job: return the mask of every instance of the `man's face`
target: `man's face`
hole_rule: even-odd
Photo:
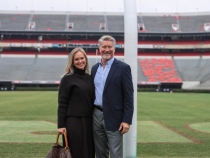
[[[99,47],[99,51],[102,57],[102,60],[108,61],[109,60],[114,56],[115,48],[113,44],[113,42],[109,41],[102,41],[100,46]]]

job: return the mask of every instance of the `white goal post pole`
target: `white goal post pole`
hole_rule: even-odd
[[[130,127],[129,132],[124,135],[123,140],[123,158],[136,158],[137,156],[137,44],[138,40],[137,23],[137,15],[136,4],[136,0],[124,0],[124,61],[131,66],[132,75],[133,79],[134,93],[134,112],[133,117],[132,124]]]

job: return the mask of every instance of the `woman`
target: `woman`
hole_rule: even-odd
[[[66,132],[71,153],[73,158],[94,158],[95,156],[93,139],[92,124],[92,116],[94,105],[93,106],[94,92],[94,87],[93,82],[89,73],[89,66],[87,57],[85,51],[81,48],[76,48],[71,51],[69,56],[65,74],[62,78],[60,83],[58,99],[58,132],[61,133]]]

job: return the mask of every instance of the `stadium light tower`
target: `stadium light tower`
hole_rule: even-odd
[[[130,65],[132,73],[134,89],[134,111],[132,124],[128,133],[124,135],[123,142],[123,158],[136,158],[137,156],[137,141],[136,143],[137,137],[137,39],[137,32],[137,17],[136,4],[136,0],[124,0],[124,61]]]

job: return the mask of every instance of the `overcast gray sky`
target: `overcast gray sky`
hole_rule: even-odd
[[[0,12],[7,11],[51,11],[74,12],[115,12],[120,13],[124,11],[124,9],[123,0],[0,0]],[[175,13],[196,12],[210,12],[210,0],[136,0],[137,10],[138,13]]]

